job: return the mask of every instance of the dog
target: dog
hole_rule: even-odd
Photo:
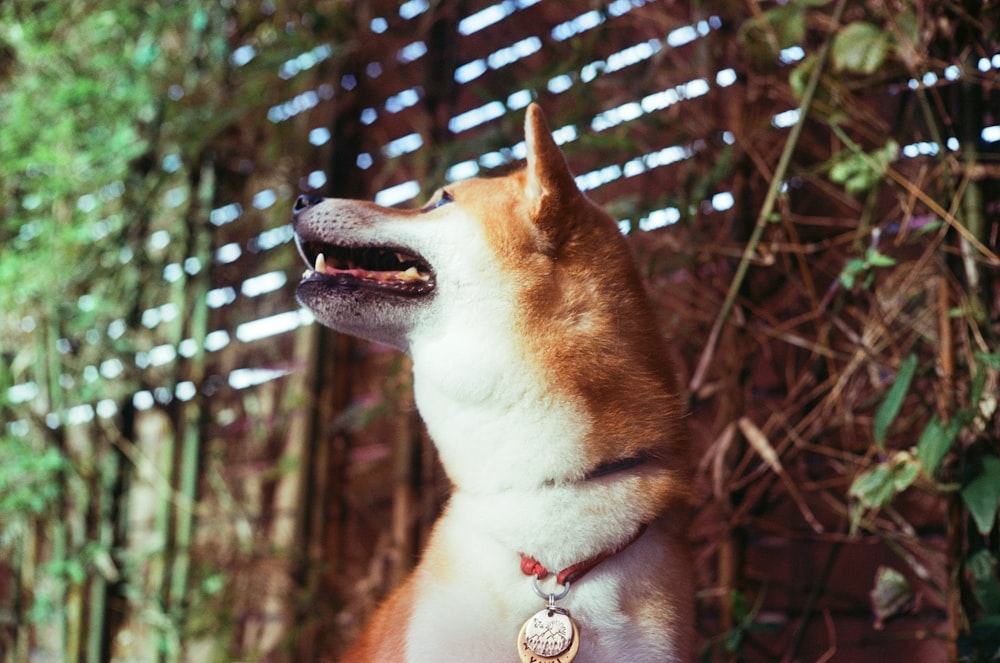
[[[399,348],[411,355],[415,401],[453,488],[414,573],[382,604],[343,660],[393,662],[658,663],[693,660],[694,575],[686,538],[693,480],[680,391],[651,306],[627,242],[615,221],[580,192],[537,104],[530,105],[525,118],[526,167],[502,177],[469,179],[442,188],[419,210],[402,210],[360,201],[299,196],[292,211],[296,242],[308,268],[295,294],[320,323],[342,332]]]

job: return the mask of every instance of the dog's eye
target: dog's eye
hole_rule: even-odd
[[[450,203],[454,200],[451,194],[447,191],[442,190],[440,198],[430,203],[420,210],[425,213],[449,203]]]

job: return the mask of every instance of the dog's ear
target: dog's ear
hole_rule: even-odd
[[[535,204],[535,218],[544,225],[550,209],[557,206],[568,196],[578,195],[579,191],[563,154],[555,142],[540,107],[533,103],[528,107],[525,122],[525,137],[527,157],[526,173],[528,198]]]

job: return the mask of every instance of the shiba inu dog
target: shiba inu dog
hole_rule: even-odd
[[[537,106],[532,104],[525,115],[526,168],[500,178],[467,180],[442,188],[423,209],[406,211],[358,201],[301,196],[294,205],[295,241],[309,266],[296,294],[321,323],[340,331],[400,348],[412,357],[415,400],[454,489],[414,573],[380,608],[343,661],[587,663],[688,661],[692,659],[694,578],[685,539],[692,478],[678,386],[630,250],[615,221],[581,193]]]

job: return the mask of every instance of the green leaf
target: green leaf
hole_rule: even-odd
[[[212,596],[217,594],[225,588],[227,580],[226,576],[220,573],[213,573],[204,579],[201,584],[202,591],[207,595]]]
[[[842,156],[839,161],[832,166],[830,172],[830,178],[834,183],[843,184],[855,177],[859,171],[865,169],[865,164],[862,158],[858,155],[848,153],[846,156]]]
[[[777,37],[779,47],[784,48],[801,43],[805,37],[805,13],[803,9],[793,5],[783,7],[779,6],[764,12],[765,19]]]
[[[961,491],[961,495],[981,534],[987,535],[992,531],[1000,504],[1000,458],[993,456],[988,456],[983,459],[983,471]]]
[[[858,499],[866,508],[881,507],[887,505],[895,495],[907,489],[916,479],[919,475],[921,466],[914,456],[904,451],[899,451],[894,454],[892,458],[859,475],[854,481],[849,491],[849,495]]]
[[[739,37],[745,47],[756,59],[770,59],[777,55],[781,50],[802,42],[805,37],[805,9],[793,4],[775,7],[749,19],[742,24],[739,31]]]
[[[959,649],[960,660],[973,662],[988,661],[995,661],[995,654],[1000,648],[1000,615],[989,615],[973,622],[970,626],[969,635],[960,637],[957,642]]]
[[[994,369],[1000,370],[1000,352],[990,354],[984,353],[976,353],[975,358],[980,362]]]
[[[927,476],[933,476],[939,466],[941,461],[951,448],[960,429],[959,424],[954,420],[947,425],[935,415],[926,425],[918,441],[916,455],[920,461]]]
[[[895,140],[889,139],[882,147],[875,150],[870,154],[871,158],[878,166],[880,176],[885,174],[889,165],[898,158],[900,150],[899,144]]]
[[[804,96],[808,82],[818,61],[817,54],[811,54],[807,56],[792,69],[789,75],[789,84],[792,91],[796,98],[801,100]]]
[[[882,565],[877,571],[874,588],[870,591],[870,597],[877,624],[881,624],[886,620],[903,612],[912,602],[914,593],[905,577],[894,569]]]
[[[841,29],[834,38],[831,51],[831,58],[835,70],[866,74],[873,74],[881,68],[894,44],[891,33],[867,22],[854,22]]]
[[[865,271],[866,266],[863,260],[856,258],[852,258],[846,263],[844,268],[838,277],[846,289],[852,289],[855,284],[857,276]]]
[[[193,15],[191,19],[191,27],[196,32],[203,32],[209,24],[209,16],[205,10],[199,8]]]
[[[852,537],[857,535],[858,531],[858,526],[864,513],[865,509],[864,505],[859,502],[861,501],[852,501],[849,508],[850,524],[849,532]]]
[[[876,413],[873,422],[873,431],[875,442],[879,447],[884,449],[887,432],[898,414],[909,387],[917,365],[917,358],[915,354],[909,354],[901,363],[894,382]]]
[[[855,147],[845,149],[833,156],[828,178],[834,183],[843,185],[846,192],[852,195],[866,192],[874,187],[884,177],[888,167],[898,157],[899,147],[895,141],[889,140],[882,146],[869,153],[862,152]]]
[[[863,506],[870,508],[887,504],[894,494],[888,466],[880,464],[873,469],[863,473],[855,479],[849,491],[850,496],[857,498]]]
[[[914,482],[919,475],[921,467],[911,455],[907,454],[904,462],[897,463],[893,469],[893,487],[897,493],[903,492]]]
[[[868,265],[875,267],[888,267],[896,265],[896,260],[889,256],[880,253],[877,249],[871,247],[867,250],[865,260]]]
[[[940,229],[944,222],[938,219],[935,219],[919,225],[916,229],[916,235],[920,236],[931,233]]]
[[[968,558],[965,565],[973,579],[972,592],[980,606],[987,613],[995,615],[1000,614],[1000,582],[997,577],[997,558],[987,549],[982,549]]]

